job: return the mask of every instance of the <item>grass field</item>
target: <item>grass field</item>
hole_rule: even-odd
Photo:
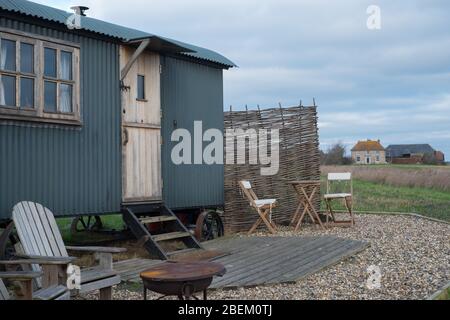
[[[354,186],[354,211],[385,212],[394,212],[415,213],[434,218],[450,221],[450,166],[394,165],[375,165],[373,166],[341,166],[323,167],[323,180],[326,180],[325,172],[344,172],[353,171],[355,178],[353,182]],[[86,235],[81,233],[79,239],[70,232],[71,219],[58,219],[58,224],[66,242],[77,242],[86,240]],[[121,215],[114,215],[102,217],[105,228],[119,230],[123,229],[123,223]],[[101,241],[105,236],[92,233],[89,237],[89,242]],[[343,205],[336,204],[336,209],[344,209]],[[322,193],[326,191],[325,182],[322,187]]]
[[[383,212],[394,212],[417,213],[426,216],[443,220],[450,221],[450,193],[422,188],[398,187],[389,186],[361,180],[354,180],[354,207],[355,211]],[[336,206],[340,209],[343,209],[343,206]]]
[[[62,235],[65,242],[70,243],[81,243],[85,242],[90,243],[94,243],[97,241],[103,241],[110,238],[102,234],[92,233],[87,234],[83,232],[79,233],[79,237],[71,234],[71,228],[72,218],[61,218],[57,219],[57,223]],[[114,215],[102,216],[102,222],[106,230],[122,230],[124,227],[124,223],[121,215]]]
[[[447,221],[450,221],[450,193],[449,189],[450,181],[441,178],[446,176],[447,169],[450,174],[449,167],[417,166],[396,166],[387,165],[383,166],[365,166],[361,167],[351,166],[329,167],[323,168],[322,172],[339,172],[352,171],[355,177],[354,182],[354,207],[356,211],[385,212],[396,212],[415,213]]]

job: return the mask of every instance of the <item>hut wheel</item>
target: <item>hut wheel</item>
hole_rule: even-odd
[[[196,227],[195,232],[195,237],[200,241],[206,241],[215,239],[224,236],[224,228],[222,220],[220,216],[216,211],[211,210],[209,211],[205,211],[200,214],[197,219]]]
[[[74,234],[79,233],[77,232],[96,231],[100,230],[103,228],[103,224],[100,216],[78,216],[73,219],[71,225],[71,233]]]

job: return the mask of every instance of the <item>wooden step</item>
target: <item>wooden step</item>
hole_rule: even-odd
[[[152,236],[153,240],[158,242],[160,241],[164,241],[182,238],[191,237],[191,233],[189,232],[170,232],[172,233],[167,233],[163,234],[155,235]]]
[[[176,220],[176,217],[172,216],[157,216],[153,217],[147,217],[138,219],[144,224],[147,224],[163,222],[172,221]]]

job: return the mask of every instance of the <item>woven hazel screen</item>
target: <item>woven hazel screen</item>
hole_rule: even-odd
[[[264,129],[268,130],[279,129],[279,170],[277,174],[266,176],[261,175],[261,167],[269,167],[258,164],[249,164],[248,157],[250,149],[254,144],[245,143],[246,164],[238,164],[239,147],[237,143],[234,144],[234,164],[225,163],[225,204],[224,221],[226,232],[231,233],[248,231],[258,218],[256,211],[250,207],[248,202],[241,193],[238,182],[242,180],[249,180],[255,192],[259,198],[276,198],[279,202],[277,207],[273,209],[272,219],[278,224],[286,224],[290,222],[298,204],[297,198],[293,188],[288,182],[295,180],[320,180],[320,161],[317,119],[317,107],[295,107],[245,111],[231,111],[225,113],[225,129],[240,129],[244,130],[253,129],[257,130]],[[320,202],[320,193],[315,196],[314,202],[319,210]],[[269,133],[268,142],[272,141]],[[271,148],[268,144],[269,156]],[[227,155],[230,149],[226,147]]]

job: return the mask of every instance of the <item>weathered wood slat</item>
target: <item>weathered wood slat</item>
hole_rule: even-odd
[[[305,246],[297,248],[293,245],[301,239],[293,239],[294,241],[286,241],[283,243],[284,249],[280,251],[273,251],[269,247],[265,256],[262,260],[256,261],[250,261],[247,264],[246,261],[238,267],[236,271],[234,272],[235,276],[230,278],[230,275],[225,275],[222,279],[221,285],[228,285],[232,283],[236,286],[253,282],[257,279],[261,280],[266,277],[275,273],[278,274],[283,263],[293,264],[296,257],[302,257],[317,254],[317,249],[322,248],[328,244],[329,246],[329,240],[326,238],[321,238],[314,241],[307,241]],[[248,268],[249,263],[251,263],[252,267]]]
[[[303,277],[316,272],[364,249],[367,245],[367,243],[328,236],[326,237],[298,238],[284,238],[279,242],[277,247],[266,247],[266,253],[267,257],[264,257],[263,251],[256,251],[256,255],[253,257],[254,251],[250,248],[246,249],[248,258],[240,260],[236,257],[245,257],[244,252],[219,259],[215,262],[220,262],[227,266],[227,274],[222,278],[215,278],[211,288],[222,288],[249,287],[259,285],[279,283],[289,283],[297,281]],[[248,239],[235,239],[234,246],[238,247]],[[227,265],[227,260],[235,262],[230,265]],[[264,238],[260,238],[262,243],[265,242]],[[277,242],[276,238],[271,241]],[[226,245],[231,245],[231,241]]]
[[[265,277],[257,277],[260,275],[254,274],[249,277],[243,279],[242,278],[238,285],[246,285],[253,282],[257,279],[263,283],[269,282],[270,280],[275,279],[277,283],[283,279],[282,275],[293,270],[299,271],[300,270],[308,269],[308,264],[312,261],[320,259],[329,252],[332,252],[338,248],[339,244],[335,242],[326,241],[324,244],[308,251],[305,255],[290,256],[286,260],[279,263],[276,266],[272,265],[267,268],[262,270],[273,270],[275,266],[278,271],[277,273],[269,272],[265,272]],[[286,281],[290,280],[296,276],[290,274]],[[345,240],[340,241],[344,242]]]
[[[114,263],[114,269],[120,274],[122,281],[140,281],[139,277],[140,273],[154,266],[165,262],[160,260],[138,259],[127,260],[121,261]]]
[[[200,250],[196,248],[188,248],[186,249],[178,250],[170,252],[167,253],[168,257],[169,255],[171,259],[172,259],[176,256],[188,253],[190,252],[194,252]]]
[[[352,244],[346,245],[331,253],[327,256],[311,263],[304,271],[297,274],[297,276],[299,279],[314,273],[326,267],[334,264],[344,259],[352,256],[362,251],[368,247],[368,243],[363,243],[359,244]]]
[[[29,212],[32,214],[28,216],[30,223],[31,224],[32,224],[36,227],[37,233],[35,237],[38,242],[41,246],[41,255],[46,256],[52,256],[53,254],[52,250],[49,243],[45,232],[40,220],[36,206],[34,203],[30,203],[28,202],[27,204],[29,208]]]
[[[9,300],[10,298],[10,297],[9,293],[2,280],[0,278],[0,300]]]
[[[87,247],[70,246],[66,246],[65,248],[70,251],[86,252],[103,253],[122,253],[127,251],[128,250],[124,248],[112,247],[103,247],[93,246]]]
[[[45,231],[45,234],[48,240],[49,244],[50,245],[52,254],[48,255],[51,256],[60,256],[62,255],[55,237],[52,231],[46,215],[45,210],[43,206],[39,204],[36,205],[36,206],[41,224]]]
[[[68,252],[67,251],[60,232],[55,219],[52,212],[48,209],[44,208],[47,219],[55,239],[57,245],[59,249],[61,257],[62,256],[68,256]]]
[[[70,291],[68,291],[66,292],[60,296],[54,299],[57,301],[66,301],[70,300],[71,296],[70,295]]]
[[[157,235],[152,236],[153,239],[158,242],[160,241],[164,241],[178,239],[188,237],[189,237],[192,235],[188,232],[170,232],[172,233],[168,233]]]
[[[104,288],[107,288],[118,284],[122,281],[119,275],[116,276],[112,277],[100,280],[101,281],[92,282],[81,286],[80,293],[87,293],[96,290]]]
[[[140,263],[135,265],[131,265],[126,268],[124,268],[120,270],[120,274],[125,277],[126,277],[131,274],[141,272],[141,271],[149,268],[152,266],[157,264],[156,261],[158,260],[148,260],[145,262],[140,262]],[[154,263],[149,261],[155,261]]]
[[[150,217],[140,218],[139,220],[144,224],[156,223],[161,222],[173,221],[177,219],[176,218],[171,216],[156,216],[154,217]]]
[[[319,246],[311,247],[301,254],[294,255],[287,257],[281,261],[276,265],[272,265],[267,269],[263,270],[264,276],[260,277],[256,274],[246,278],[241,279],[241,280],[238,284],[244,286],[254,282],[256,280],[264,284],[271,279],[276,279],[278,280],[280,276],[292,268],[301,269],[303,264],[305,260],[307,261],[310,259],[316,259],[325,251],[336,247],[336,245],[326,240]],[[272,272],[268,272],[268,270],[273,270],[274,268],[278,269],[276,273]]]
[[[286,241],[280,240],[276,241],[274,238],[274,245],[264,244],[264,246],[257,248],[239,252],[240,253],[230,255],[229,257],[225,257],[221,259],[217,259],[216,262],[220,262],[226,266],[231,265],[235,268],[238,269],[240,265],[246,265],[249,263],[254,263],[259,260],[270,259],[275,255],[269,253],[272,251],[280,255],[283,250],[293,250],[287,246]],[[299,239],[298,245],[300,246],[302,241],[306,241],[303,239]],[[231,271],[227,274],[230,275]]]
[[[82,269],[84,270],[81,270],[81,282],[82,284],[86,284],[94,281],[99,280],[117,275],[116,271],[100,269],[96,269],[86,270]]]
[[[57,298],[63,295],[67,295],[69,293],[68,289],[64,286],[60,285],[61,286],[54,286],[49,288],[43,289],[36,291],[33,295],[33,299],[38,300],[60,300]]]

